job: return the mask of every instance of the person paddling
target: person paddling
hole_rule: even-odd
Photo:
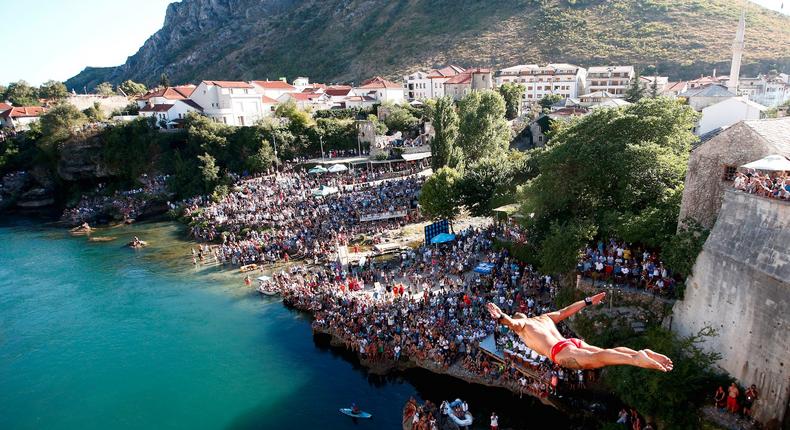
[[[627,365],[667,372],[672,370],[673,366],[671,359],[663,355],[647,349],[637,351],[624,347],[605,349],[590,345],[579,339],[572,338],[566,339],[559,333],[556,324],[580,311],[585,307],[600,304],[605,296],[605,291],[572,304],[560,310],[530,318],[518,313],[511,317],[507,315],[494,303],[488,302],[486,307],[491,316],[500,324],[504,325],[514,331],[528,347],[542,355],[550,358],[552,362],[571,369],[593,369],[615,365]]]

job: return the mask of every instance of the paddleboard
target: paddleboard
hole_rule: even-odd
[[[338,410],[343,414],[356,418],[365,418],[363,419],[371,418],[373,415],[367,412],[361,411],[357,414],[353,413],[351,408],[342,408]]]

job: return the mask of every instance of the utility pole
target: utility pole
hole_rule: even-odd
[[[272,138],[274,154],[275,158],[275,172],[279,171],[278,170],[277,163],[278,165],[278,155],[276,143],[276,137],[273,133],[272,136]]]
[[[319,138],[321,153],[322,162],[325,161],[324,154],[324,152],[322,140],[322,137],[319,133]]]

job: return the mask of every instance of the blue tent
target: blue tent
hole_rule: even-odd
[[[454,234],[446,233],[442,233],[435,236],[431,239],[431,244],[437,244],[449,242],[455,240],[456,236]]]
[[[487,275],[492,273],[493,269],[495,268],[495,264],[493,263],[480,263],[474,270],[474,272]]]

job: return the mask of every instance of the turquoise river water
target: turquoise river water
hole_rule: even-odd
[[[193,268],[188,258],[190,243],[183,241],[181,229],[173,223],[157,223],[103,230],[97,235],[117,238],[106,242],[89,242],[86,237],[73,237],[62,229],[21,221],[5,221],[0,227],[0,429],[343,429],[347,428],[400,429],[401,408],[409,396],[436,401],[464,397],[478,417],[476,427],[485,428],[490,410],[497,410],[503,424],[521,428],[566,428],[568,420],[557,412],[530,399],[519,400],[505,391],[474,386],[419,370],[385,378],[368,375],[350,355],[334,349],[313,338],[308,315],[284,308],[280,301],[261,297],[243,284],[238,274],[211,268]],[[354,401],[375,415],[373,420],[354,422],[336,411]],[[152,245],[137,252],[122,246],[135,234]]]

